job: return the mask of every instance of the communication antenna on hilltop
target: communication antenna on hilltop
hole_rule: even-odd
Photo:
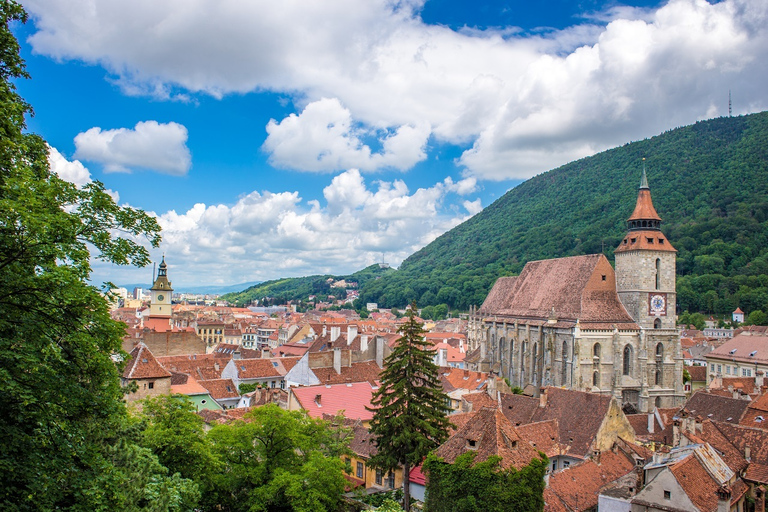
[[[728,116],[731,117],[732,115],[732,104],[731,91],[729,88],[728,112]]]

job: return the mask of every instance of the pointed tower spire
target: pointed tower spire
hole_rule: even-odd
[[[654,207],[652,201],[646,173],[645,162],[643,162],[643,167],[642,174],[636,206],[631,216],[627,221],[627,226],[630,231],[637,230],[660,230],[661,219]]]
[[[643,165],[641,181],[640,185],[640,189],[649,189],[646,172],[645,159],[644,157],[643,160]]]

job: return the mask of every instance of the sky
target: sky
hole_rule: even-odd
[[[768,5],[764,0],[579,1],[327,0],[183,0],[20,0],[31,17],[26,25],[14,25],[31,78],[16,83],[20,93],[36,110],[27,127],[49,141],[52,171],[80,186],[94,179],[103,182],[119,203],[156,215],[163,230],[162,246],[150,252],[156,262],[165,256],[173,286],[225,285],[315,274],[349,274],[383,260],[397,268],[406,257],[483,209],[525,179],[577,159],[683,125],[728,114],[729,91],[734,116],[765,110],[768,104]],[[150,283],[153,270],[121,267],[93,260],[93,283]]]

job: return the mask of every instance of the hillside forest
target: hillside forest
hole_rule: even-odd
[[[728,316],[738,306],[747,313],[768,308],[768,179],[768,111],[747,116],[718,118],[667,131],[652,138],[630,143],[571,163],[539,175],[515,187],[485,209],[406,259],[399,268],[361,281],[359,306],[372,301],[384,308],[400,307],[415,299],[421,307],[445,304],[451,310],[463,310],[482,303],[497,277],[519,273],[527,261],[602,252],[613,262],[613,251],[627,230],[625,222],[634,208],[642,169],[645,164],[655,207],[663,220],[662,229],[677,249],[677,287],[679,312],[687,311]],[[281,299],[305,299],[308,286],[320,276],[279,281]],[[236,296],[240,299],[264,298],[265,291],[252,288]]]

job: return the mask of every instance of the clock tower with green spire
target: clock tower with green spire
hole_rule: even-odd
[[[170,318],[172,314],[171,302],[171,298],[173,290],[171,284],[167,276],[167,266],[163,258],[159,266],[157,275],[153,285],[150,289],[151,293],[150,313],[150,317],[157,318],[165,317]]]

